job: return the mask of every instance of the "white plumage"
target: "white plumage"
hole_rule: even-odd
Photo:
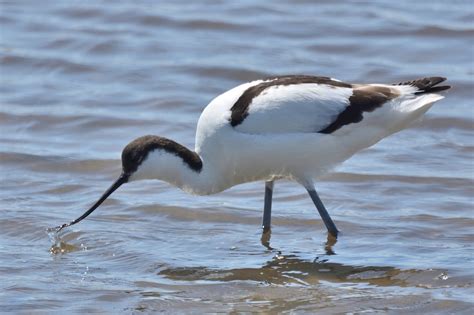
[[[269,180],[273,178],[284,178],[311,185],[312,180],[323,174],[358,151],[374,144],[383,138],[404,128],[410,122],[420,117],[434,102],[444,97],[436,94],[414,95],[417,89],[411,86],[376,85],[388,88],[400,95],[375,111],[364,113],[364,119],[359,123],[346,125],[329,135],[316,132],[330,124],[349,104],[349,99],[353,92],[352,88],[336,87],[324,84],[302,84],[270,87],[265,92],[254,98],[249,108],[249,116],[239,125],[233,128],[229,123],[232,106],[247,88],[262,83],[260,80],[240,85],[218,96],[205,108],[199,119],[196,132],[196,143],[195,150],[204,161],[203,176],[207,177],[204,182],[198,181],[194,187],[192,178],[187,178],[185,188],[188,192],[198,194],[212,194],[241,183],[259,180]],[[418,107],[424,110],[417,111]]]
[[[445,89],[449,86],[437,86],[445,78],[433,77],[393,85],[377,84],[350,84],[326,77],[300,76],[284,76],[242,84],[216,97],[203,111],[197,124],[195,153],[171,140],[156,136],[140,137],[126,146],[122,154],[123,173],[107,192],[81,217],[59,228],[79,222],[93,211],[120,185],[129,181],[144,179],[161,179],[190,193],[201,195],[217,193],[238,184],[254,181],[266,181],[263,227],[268,230],[270,226],[271,210],[271,199],[274,180],[284,178],[298,182],[307,189],[330,233],[336,236],[338,231],[318,196],[312,181],[363,148],[369,147],[385,137],[406,127],[429,109],[433,103],[444,97],[434,93]]]

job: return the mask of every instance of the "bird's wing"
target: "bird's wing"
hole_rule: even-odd
[[[326,77],[300,76],[286,76],[263,81],[247,88],[234,104],[231,109],[230,123],[237,131],[254,134],[277,133],[331,133],[345,125],[361,121],[364,111],[372,111],[388,100],[396,96],[397,92],[391,88],[379,86],[366,86],[360,85],[356,86]]]

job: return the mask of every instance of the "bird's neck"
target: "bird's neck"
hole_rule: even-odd
[[[156,150],[150,153],[139,169],[134,179],[159,179],[179,188],[188,193],[198,195],[207,195],[217,193],[238,184],[268,178],[276,167],[274,159],[266,159],[273,153],[280,157],[276,160],[281,162],[283,158],[276,148],[278,141],[264,141],[255,137],[247,137],[237,142],[242,145],[234,145],[215,142],[208,146],[198,147],[196,152],[180,145],[180,153],[161,150]]]
[[[154,179],[162,180],[187,192],[192,194],[203,195],[211,194],[220,191],[215,184],[216,182],[214,175],[213,169],[203,161],[199,154],[183,146],[179,145],[179,151],[170,151],[158,149],[149,153],[147,157],[132,176],[131,180]]]

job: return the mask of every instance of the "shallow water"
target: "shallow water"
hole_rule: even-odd
[[[214,0],[199,4],[156,4],[152,2],[52,2],[2,1],[0,5],[0,161],[1,188],[0,193],[0,311],[5,312],[102,312],[111,313],[158,312],[265,312],[338,313],[473,313],[473,265],[473,130],[474,10],[470,1],[379,1],[375,2],[329,1],[242,1],[232,4]],[[45,229],[69,221],[83,213],[120,173],[120,150],[131,140],[146,133],[166,136],[192,147],[198,114],[214,96],[242,82],[266,76],[292,73],[327,75],[351,82],[397,82],[430,75],[447,76],[453,89],[425,115],[424,120],[362,152],[318,182],[318,191],[343,234],[335,244],[326,238],[325,230],[305,190],[292,182],[276,182],[270,250],[260,244],[260,225],[263,203],[263,183],[245,184],[210,197],[192,197],[159,181],[131,183],[118,190],[93,215],[50,240]]]

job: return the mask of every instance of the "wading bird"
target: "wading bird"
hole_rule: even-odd
[[[304,186],[315,205],[330,235],[337,237],[339,232],[315,190],[313,180],[325,173],[357,152],[404,128],[421,116],[437,101],[444,97],[434,93],[449,89],[449,86],[438,86],[445,78],[431,77],[395,84],[351,84],[327,77],[300,75],[288,75],[254,81],[240,85],[216,97],[203,111],[198,121],[194,152],[168,138],[149,135],[138,138],[129,143],[122,152],[122,174],[92,207],[76,220],[54,228],[58,231],[82,220],[95,210],[105,199],[124,183],[144,179],[157,179],[165,181],[189,193],[199,195],[215,194],[238,184],[256,181],[265,181],[265,190],[263,220],[263,230],[270,230],[273,183],[279,179],[288,179]]]

